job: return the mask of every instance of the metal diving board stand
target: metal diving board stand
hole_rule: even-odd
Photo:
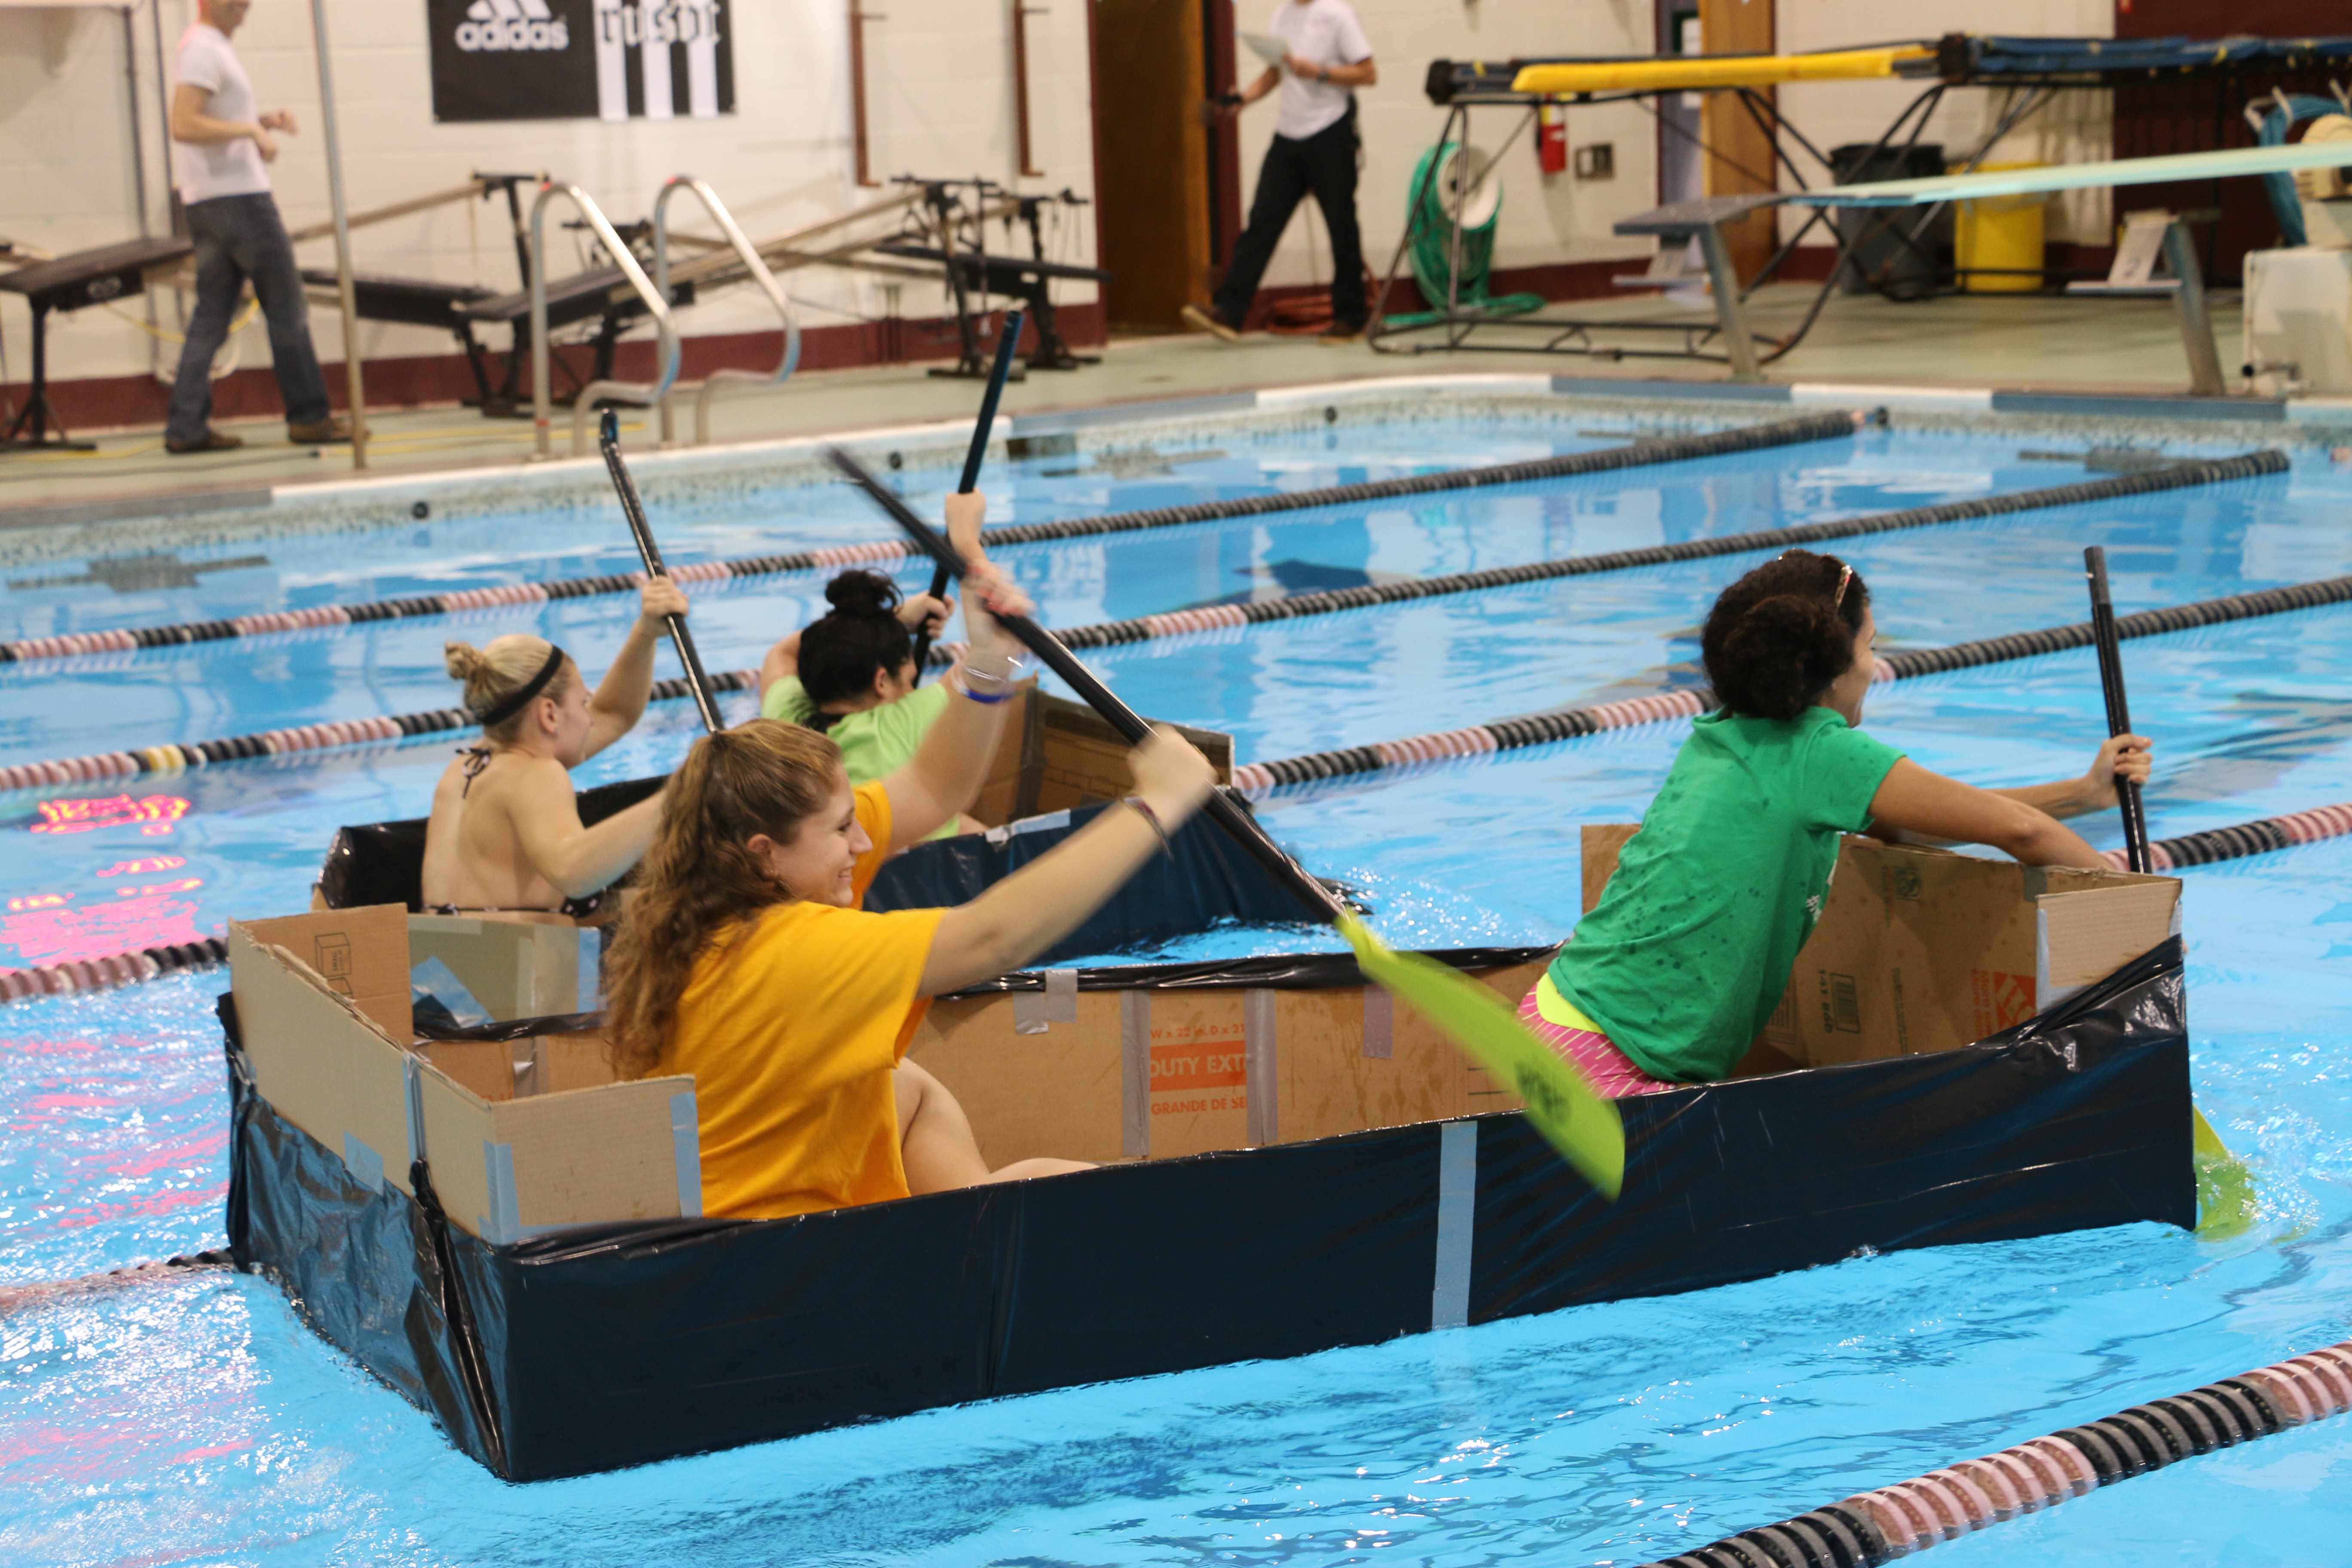
[[[1696,239],[1707,259],[1720,335],[1725,339],[1735,381],[1761,379],[1740,293],[1724,281],[1730,269],[1721,225],[1759,206],[1777,204],[1830,207],[1893,208],[1937,205],[1950,202],[2138,184],[2179,183],[2352,165],[2352,142],[2310,142],[1826,187],[1797,193],[1714,197],[1669,205],[1614,225],[1621,235],[1654,235],[1669,241]],[[2177,281],[2170,285],[2190,366],[2193,395],[2218,397],[2226,395],[2201,275],[2184,224],[2168,214],[2161,248]]]

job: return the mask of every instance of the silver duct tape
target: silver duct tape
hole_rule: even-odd
[[[353,1180],[373,1192],[381,1193],[385,1177],[382,1156],[367,1143],[345,1131],[342,1138],[344,1162]]]
[[[512,1145],[509,1143],[485,1141],[484,1151],[488,1200],[490,1213],[478,1216],[478,1225],[481,1238],[494,1245],[508,1245],[522,1239],[522,1229],[519,1215],[519,1198]]]
[[[1391,1059],[1393,1056],[1394,1004],[1391,994],[1368,984],[1362,993],[1363,1002],[1362,1056],[1367,1058]]]
[[[1045,1034],[1052,1023],[1076,1024],[1077,1017],[1077,971],[1074,969],[1048,969],[1045,974],[1044,991],[1014,993],[1014,1032],[1019,1035]]]
[[[1276,1030],[1276,993],[1269,989],[1247,989],[1244,995],[1244,1017],[1246,1088],[1246,1140],[1254,1147],[1279,1142]]]
[[[1467,1326],[1475,1214],[1477,1122],[1465,1120],[1444,1122],[1441,1126],[1432,1329]]]
[[[1150,992],[1137,989],[1121,992],[1122,1156],[1130,1159],[1150,1158]]]
[[[681,1217],[699,1217],[702,1213],[702,1194],[699,1159],[698,1101],[691,1089],[670,1095],[669,1105],[679,1209]]]

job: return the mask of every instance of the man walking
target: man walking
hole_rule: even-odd
[[[276,205],[265,165],[278,156],[277,134],[295,134],[294,118],[285,110],[255,115],[253,88],[229,41],[249,10],[250,0],[200,0],[199,19],[189,26],[179,46],[169,130],[180,148],[180,187],[196,264],[196,299],[171,398],[164,446],[173,454],[226,450],[242,446],[241,438],[211,429],[213,360],[227,333],[246,282],[250,280],[267,321],[273,363],[293,444],[314,446],[350,439],[348,421],[332,416],[309,328],[307,303],[290,241]]]
[[[1227,97],[1219,106],[1229,114],[1280,89],[1276,132],[1265,156],[1248,221],[1209,311],[1189,304],[1181,311],[1188,323],[1229,342],[1236,340],[1266,266],[1296,207],[1310,191],[1319,205],[1332,246],[1331,327],[1319,341],[1338,345],[1360,341],[1367,321],[1361,247],[1355,206],[1359,144],[1353,89],[1376,85],[1377,66],[1359,19],[1348,0],[1281,0],[1269,29],[1287,52],[1240,93]]]

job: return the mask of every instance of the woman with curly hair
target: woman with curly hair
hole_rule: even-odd
[[[2135,734],[2109,739],[2084,775],[2043,785],[1985,791],[1928,771],[1858,729],[1874,675],[1876,626],[1865,583],[1836,557],[1795,549],[1742,576],[1718,597],[1702,630],[1702,658],[1721,708],[1699,719],[1600,899],[1521,1005],[1520,1017],[1610,1095],[1630,1095],[1727,1078],[1779,1005],[1797,954],[1820,918],[1843,834],[1993,847],[2026,864],[2106,869],[2106,861],[2057,819],[2114,806],[2118,778],[2143,782],[2149,774],[2149,741]]]
[[[1046,855],[958,908],[867,913],[858,905],[884,859],[961,808],[943,795],[941,760],[974,745],[1011,688],[1012,651],[992,612],[1026,613],[1027,599],[986,567],[967,573],[973,650],[962,686],[909,763],[879,781],[853,785],[835,741],[810,729],[764,718],[698,741],[667,785],[660,822],[607,966],[608,1019],[616,1067],[625,1078],[690,1073],[696,1081],[704,1214],[737,1217],[774,1217],[1083,1168],[1075,1162],[1034,1158],[991,1172],[956,1101],[936,1079],[902,1058],[929,998],[1016,969],[1066,934],[1121,886],[1205,800],[1213,778],[1205,758],[1168,731],[1130,754],[1136,794]]]

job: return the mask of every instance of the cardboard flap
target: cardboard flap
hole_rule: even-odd
[[[392,1039],[404,1045],[414,1037],[410,1004],[410,961],[405,908],[398,905],[374,905],[239,923],[259,946],[286,948],[319,976],[329,989],[351,1001]]]
[[[568,1014],[583,1009],[583,990],[593,994],[601,935],[563,916],[534,910],[462,916],[406,915],[406,942],[411,963],[440,958],[495,1020]]]
[[[2078,892],[2048,894],[2037,900],[2037,1011],[2048,1009],[2155,947],[2176,929],[2180,883],[2169,879],[2137,878],[2125,885]]]
[[[1597,904],[1617,866],[1624,846],[1639,832],[1639,825],[1585,825],[1581,830],[1581,897],[1583,911],[1590,912]]]

